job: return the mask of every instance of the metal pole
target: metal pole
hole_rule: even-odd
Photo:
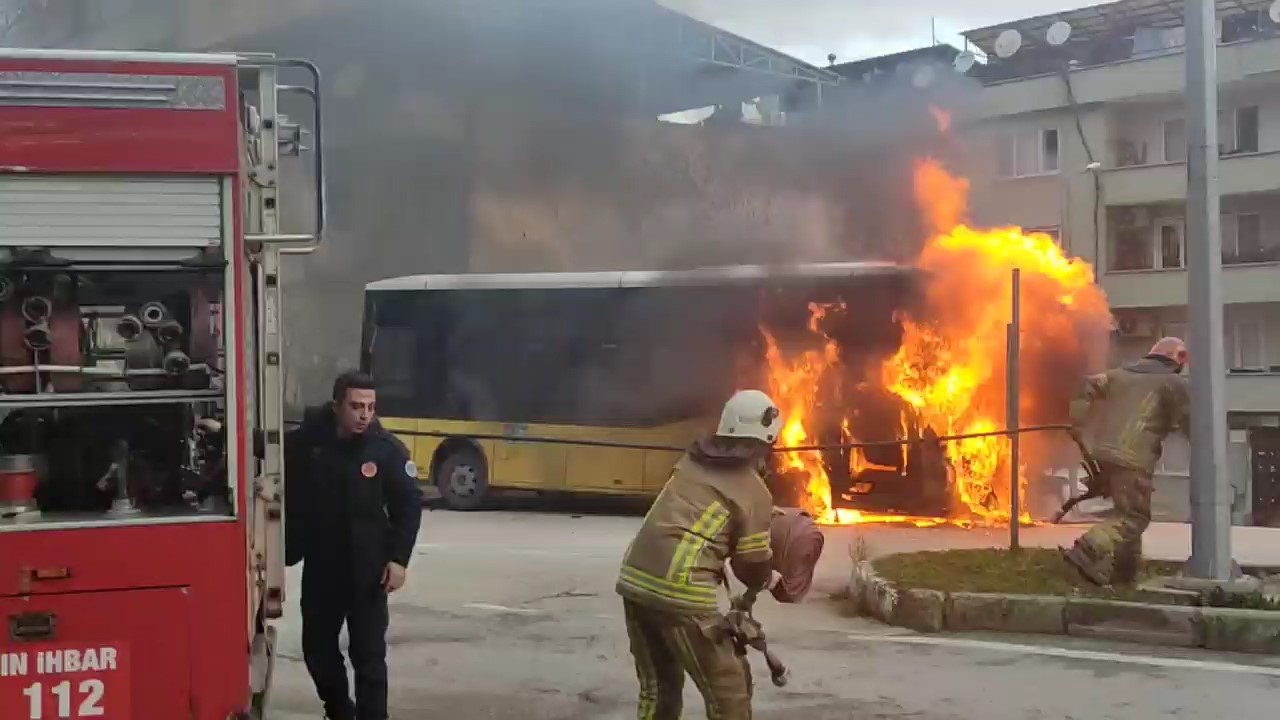
[[[1006,426],[1009,431],[1010,453],[1010,513],[1010,550],[1019,550],[1019,537],[1020,502],[1019,493],[1020,461],[1020,415],[1019,411],[1020,395],[1020,270],[1015,268],[1012,272],[1011,283],[1011,320],[1008,325],[1007,360],[1007,411]]]
[[[1190,363],[1191,403],[1192,553],[1190,569],[1194,576],[1221,581],[1229,580],[1231,572],[1229,480],[1227,476],[1224,337],[1221,277],[1220,201],[1218,183],[1217,109],[1218,105],[1216,58],[1215,4],[1214,0],[1185,0],[1186,51],[1186,104],[1188,140],[1187,253],[1189,284],[1190,345],[1195,359]]]

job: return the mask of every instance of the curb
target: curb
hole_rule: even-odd
[[[1280,655],[1280,612],[1114,601],[1102,599],[956,592],[916,589],[900,589],[877,574],[870,560],[856,564],[849,583],[849,597],[857,613],[889,624],[927,633],[977,631],[1063,635],[1156,645],[1262,654]]]

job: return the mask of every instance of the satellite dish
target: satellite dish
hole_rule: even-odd
[[[1022,42],[1022,38],[1021,33],[1014,29],[1008,29],[1000,33],[995,43],[995,50],[998,57],[1003,58],[1007,58],[1013,55],[1020,49]]]
[[[1269,5],[1268,14],[1273,23],[1280,24],[1280,0],[1276,0]]]
[[[934,69],[931,65],[925,65],[918,68],[914,73],[912,79],[912,83],[914,87],[921,89],[927,88],[932,85],[936,78],[936,73]]]
[[[1066,43],[1070,36],[1072,31],[1072,27],[1068,22],[1060,20],[1051,24],[1046,33],[1046,40],[1049,45],[1054,46],[1061,46]]]
[[[953,63],[955,70],[960,73],[967,73],[976,63],[976,57],[974,53],[969,51],[963,51],[957,55]],[[1276,1],[1280,4],[1280,0]]]

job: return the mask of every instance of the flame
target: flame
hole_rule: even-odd
[[[1088,367],[1112,325],[1104,294],[1094,282],[1092,268],[1083,261],[1066,257],[1051,237],[1014,228],[977,229],[966,224],[968,181],[950,175],[940,163],[928,158],[916,163],[915,197],[931,235],[915,263],[928,281],[922,306],[897,315],[904,334],[897,350],[867,380],[900,399],[903,407],[897,432],[899,439],[919,439],[926,430],[940,436],[999,432],[1006,424],[1005,368],[1007,325],[1011,316],[1010,278],[1013,268],[1021,269],[1022,422],[1061,422],[1075,381]],[[1012,519],[1010,439],[999,434],[942,443],[949,470],[950,518],[922,518],[893,514],[875,514],[833,506],[830,480],[820,452],[787,452],[783,457],[785,469],[804,477],[809,510],[825,523],[850,524],[877,522],[910,523],[923,528],[948,522],[966,526],[1007,524]],[[764,327],[770,391],[787,418],[781,440],[786,447],[817,444],[810,428],[817,427],[818,392],[841,365],[841,348],[821,328],[834,306],[810,305],[809,334],[811,345],[795,353],[785,353]],[[854,478],[870,470],[899,470],[870,463],[860,447],[849,454],[849,469]],[[1028,466],[1025,459],[1017,474],[1020,489],[1027,490]],[[847,416],[840,426],[844,442],[854,442]],[[906,477],[910,448],[903,444],[901,475]],[[1031,522],[1028,513],[1021,511],[1019,522]],[[1035,445],[1024,435],[1023,446]]]

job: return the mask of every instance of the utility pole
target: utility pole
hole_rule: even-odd
[[[1187,255],[1189,281],[1191,417],[1192,539],[1191,573],[1196,577],[1221,582],[1230,580],[1232,571],[1230,498],[1226,448],[1225,367],[1221,269],[1220,204],[1218,177],[1217,113],[1218,103],[1216,57],[1215,0],[1185,0],[1186,58],[1186,108],[1188,140]]]

